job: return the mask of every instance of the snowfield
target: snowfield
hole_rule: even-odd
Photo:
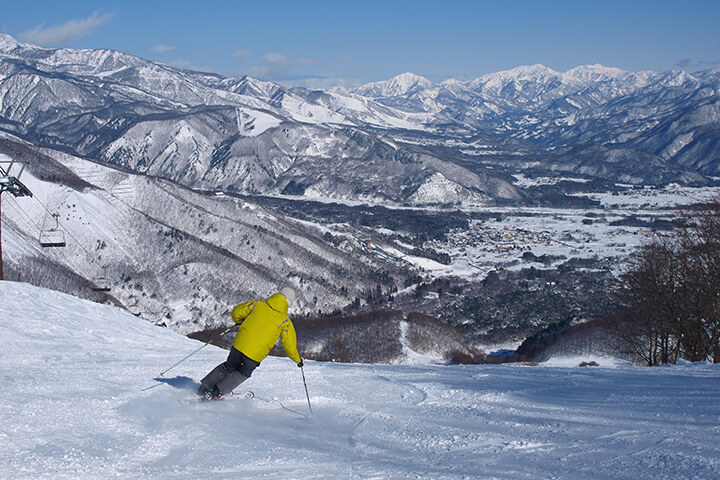
[[[165,329],[156,327],[121,310],[21,283],[0,282],[0,335],[3,339],[0,355],[0,479],[227,479],[250,478],[289,479],[317,478],[528,479],[720,479],[720,366],[703,363],[651,369],[603,358],[556,359],[538,366],[355,365],[308,362],[305,369],[313,409],[310,415],[299,369],[287,358],[268,358],[243,387],[255,391],[256,399],[234,399],[208,404],[180,404],[198,379],[226,357],[226,352],[210,345],[157,380],[153,378],[202,344]],[[595,359],[601,366],[577,368],[578,361]]]

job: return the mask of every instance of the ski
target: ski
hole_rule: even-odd
[[[248,391],[243,394],[232,394],[224,396],[219,399],[211,400],[207,400],[201,397],[196,396],[192,398],[180,399],[178,403],[184,404],[207,403],[229,400],[234,400],[251,399],[255,397],[255,395],[252,391]]]

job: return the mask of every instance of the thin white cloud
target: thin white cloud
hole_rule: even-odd
[[[716,67],[720,64],[720,60],[712,61],[708,61],[696,59],[686,58],[678,61],[674,66],[674,67],[682,69],[688,71],[708,69]]]
[[[172,67],[185,70],[190,70],[198,72],[215,72],[211,67],[207,66],[198,65],[188,60],[182,59],[177,59],[172,61],[163,63]]]
[[[270,52],[262,59],[266,62],[272,65],[287,65],[289,62],[287,58],[281,54],[274,52]]]
[[[248,74],[253,77],[269,80],[275,80],[290,77],[294,68],[300,66],[317,65],[322,62],[309,58],[304,58],[292,60],[281,54],[276,52],[270,52],[262,58],[264,65],[254,66],[248,70]]]
[[[187,60],[179,59],[172,61],[168,63],[169,65],[177,68],[186,69],[196,69],[195,65],[191,62]]]
[[[263,66],[257,66],[250,68],[247,72],[248,75],[252,77],[264,80],[273,80],[277,78],[286,76],[289,72],[289,68],[286,66],[276,66],[267,65]]]
[[[166,53],[166,52],[174,50],[176,48],[173,46],[171,46],[160,44],[153,47],[152,50],[158,53]]]
[[[248,50],[238,49],[233,55],[234,58],[242,60],[250,56],[250,52]]]
[[[298,65],[316,65],[321,63],[317,60],[310,58],[302,58],[294,61],[293,64]]]
[[[319,76],[315,77],[311,76],[305,77],[292,77],[275,80],[276,82],[288,88],[297,87],[302,87],[315,90],[337,90],[342,91],[362,85],[364,81],[356,78],[342,77],[323,77]]]
[[[19,35],[20,39],[28,43],[47,46],[53,46],[71,43],[94,32],[95,30],[109,22],[112,18],[114,14],[110,13],[102,15],[95,11],[91,16],[85,19],[77,20],[71,20],[63,24],[47,27],[42,24],[30,30],[23,32]]]

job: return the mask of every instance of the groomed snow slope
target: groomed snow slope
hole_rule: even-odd
[[[309,416],[300,371],[289,359],[268,358],[243,387],[254,390],[258,398],[188,405],[176,401],[189,395],[189,384],[225,358],[226,352],[210,345],[165,375],[163,383],[152,379],[201,344],[149,324],[122,311],[20,283],[0,282],[0,382],[0,478],[7,479],[223,479],[256,478],[285,479],[321,478],[640,479],[720,478],[720,367],[703,363],[651,369],[603,360],[600,367],[576,368],[576,361],[542,366],[378,366],[308,363],[305,368],[314,412]]]

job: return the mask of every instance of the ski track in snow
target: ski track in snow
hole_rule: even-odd
[[[0,425],[0,479],[138,479],[253,478],[276,479],[330,478],[527,479],[550,478],[595,479],[715,479],[720,477],[720,402],[720,367],[704,363],[650,369],[601,360],[601,367],[576,368],[577,359],[560,360],[540,366],[508,365],[499,366],[367,365],[307,362],[305,369],[313,410],[310,416],[299,369],[286,358],[268,358],[239,391],[253,390],[258,398],[187,405],[177,401],[190,396],[196,381],[226,357],[226,352],[210,345],[159,379],[152,379],[201,344],[146,322],[118,309],[20,283],[0,282],[0,335],[4,340],[0,358]]]

